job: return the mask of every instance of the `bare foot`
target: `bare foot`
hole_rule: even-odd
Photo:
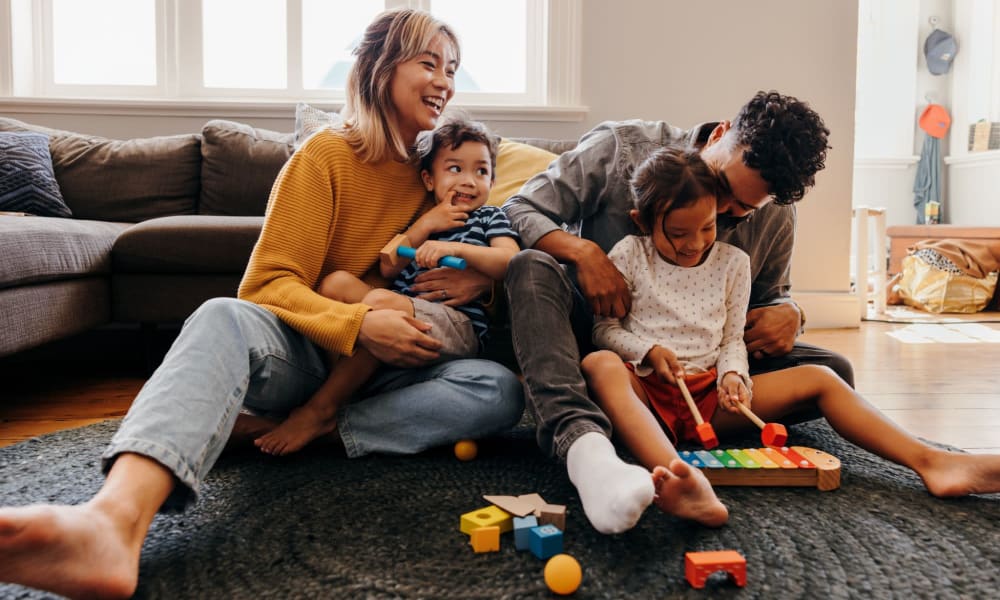
[[[333,432],[336,428],[336,416],[328,416],[327,411],[313,407],[308,403],[293,410],[285,421],[268,433],[256,439],[254,443],[263,452],[274,455],[285,455],[299,450],[316,438]]]
[[[279,425],[280,421],[264,417],[242,413],[237,416],[234,427],[226,444],[225,452],[251,448],[255,449],[255,440],[273,430]]]
[[[1000,492],[1000,455],[986,454],[967,454],[934,449],[931,454],[927,466],[917,470],[929,492],[936,497],[955,497],[973,494],[993,493]]]
[[[658,466],[653,471],[652,478],[657,493],[653,503],[667,514],[694,521],[708,527],[720,527],[728,521],[728,510],[718,499],[710,483],[700,471],[679,459],[675,459],[666,467]]]
[[[141,539],[136,545],[109,515],[89,504],[75,506],[58,506],[40,505],[0,510],[0,581],[41,589],[76,598],[126,598],[131,596],[137,587],[139,554],[141,549]]]

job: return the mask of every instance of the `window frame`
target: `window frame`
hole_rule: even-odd
[[[32,43],[33,75],[28,94],[14,95],[15,89],[11,35],[5,35],[0,47],[0,96],[10,97],[3,102],[23,103],[37,98],[56,104],[73,101],[78,104],[127,106],[152,103],[186,106],[228,104],[270,106],[285,106],[301,101],[339,108],[344,100],[342,91],[305,90],[302,86],[301,31],[302,0],[286,0],[288,41],[288,84],[283,90],[204,88],[201,84],[201,0],[155,0],[158,83],[151,86],[102,86],[55,84],[53,80],[51,4],[49,0],[0,0],[0,32],[12,32],[11,1],[30,2],[32,18]],[[582,23],[580,3],[575,0],[529,0],[526,62],[528,87],[524,94],[502,94],[459,92],[452,103],[502,118],[506,114],[531,119],[579,120],[586,111],[580,104],[580,42]],[[386,0],[386,8],[402,6],[428,9],[434,0]]]

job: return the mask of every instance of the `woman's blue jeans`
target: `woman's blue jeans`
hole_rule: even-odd
[[[167,505],[184,505],[196,496],[201,483],[222,452],[240,412],[244,407],[258,414],[281,416],[306,402],[328,375],[324,352],[269,311],[253,303],[230,298],[216,298],[205,303],[189,317],[163,362],[143,387],[102,457],[105,472],[120,453],[135,453],[152,458],[174,473],[179,483]],[[382,368],[339,413],[337,429],[350,458],[372,453],[408,454],[467,438],[479,438],[511,427],[519,421],[524,405],[522,385],[513,373],[497,363],[481,360],[458,360],[421,368]]]

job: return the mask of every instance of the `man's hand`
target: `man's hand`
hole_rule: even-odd
[[[432,327],[427,323],[416,319],[401,311],[383,309],[370,311],[364,316],[358,338],[358,342],[381,362],[403,367],[418,367],[437,359],[442,345],[440,341],[426,334]]]
[[[481,297],[492,289],[493,281],[486,275],[474,269],[468,268],[461,270],[446,268],[436,268],[422,273],[415,279],[415,283],[411,289],[416,293],[418,297],[428,301],[441,302],[452,307],[464,305]]]
[[[748,352],[754,359],[760,359],[766,356],[783,356],[791,351],[800,328],[801,320],[799,311],[795,305],[789,302],[748,310],[744,338]]]
[[[651,368],[664,380],[676,386],[678,377],[683,378],[684,374],[684,370],[678,361],[675,353],[671,350],[655,344],[649,351],[643,360],[643,364]]]
[[[629,311],[631,307],[631,293],[627,283],[622,275],[608,257],[596,245],[592,245],[586,257],[576,262],[577,280],[583,294],[589,303],[595,315],[605,317],[623,318]]]

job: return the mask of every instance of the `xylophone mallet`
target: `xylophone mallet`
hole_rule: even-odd
[[[380,260],[385,264],[395,266],[398,261],[397,257],[401,257],[411,259],[415,257],[415,249],[409,246],[409,241],[405,235],[399,234],[392,239],[380,252]],[[448,267],[460,270],[466,268],[466,260],[461,258],[452,256],[445,256],[440,259],[438,266]]]
[[[696,432],[701,442],[706,449],[711,449],[719,445],[718,439],[710,423],[705,423],[682,377],[677,377],[677,383],[696,423]]]
[[[785,426],[779,423],[764,423],[760,418],[741,402],[736,402],[736,404],[743,414],[757,425],[762,430],[761,439],[765,446],[784,446],[788,436]]]

